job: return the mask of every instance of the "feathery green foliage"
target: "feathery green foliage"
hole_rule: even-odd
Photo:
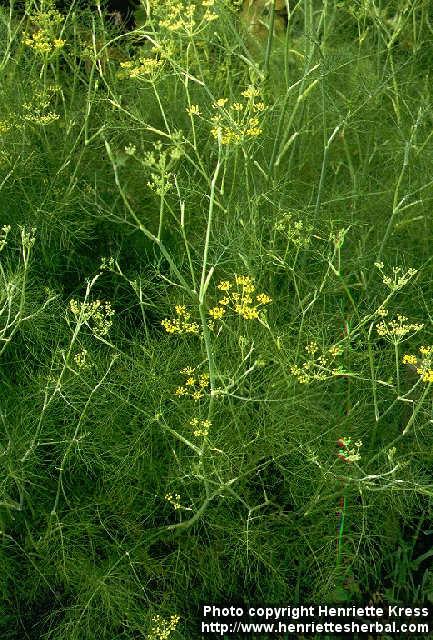
[[[219,602],[260,604],[433,602],[433,573],[430,567],[432,523],[432,265],[432,90],[428,75],[433,54],[433,11],[427,0],[304,1],[288,4],[288,29],[272,32],[273,11],[262,16],[265,38],[244,22],[236,2],[143,2],[137,13],[137,30],[127,33],[106,24],[103,8],[87,9],[74,1],[63,14],[48,0],[28,2],[25,15],[0,7],[0,463],[1,639],[70,640],[200,637],[201,604]]]

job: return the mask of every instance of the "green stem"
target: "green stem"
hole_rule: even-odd
[[[343,548],[343,541],[345,521],[345,517],[347,502],[345,494],[343,494],[343,504],[340,515],[340,520],[338,533],[337,546],[337,563],[336,567],[338,572],[340,571],[342,558]]]
[[[211,183],[209,207],[208,212],[208,218],[205,241],[203,252],[202,270],[199,294],[199,299],[200,305],[204,303],[204,299],[211,273],[206,274],[207,270],[208,256],[212,226],[215,197],[215,187],[221,166],[221,145],[219,144],[218,160]]]
[[[398,397],[400,394],[400,376],[399,361],[399,357],[398,342],[394,342],[394,349],[395,359],[396,373],[397,391]]]
[[[160,186],[161,190],[160,196],[159,219],[159,223],[157,240],[160,242],[162,233],[163,226],[164,212],[164,206],[165,200],[164,196],[165,186],[165,165],[161,174],[161,180],[162,182]]]
[[[373,447],[376,437],[377,423],[379,419],[379,413],[377,397],[377,391],[376,378],[374,368],[374,364],[373,353],[370,338],[374,323],[371,323],[369,328],[368,335],[368,340],[367,340],[369,360],[371,379],[372,384],[373,398],[375,418],[375,424],[373,428],[371,443]]]
[[[272,44],[274,32],[275,12],[275,6],[276,0],[273,0],[271,7],[270,17],[269,24],[269,30],[265,55],[264,66],[264,74],[266,78],[269,74],[269,69],[270,57],[272,48]]]
[[[201,321],[202,331],[209,371],[209,375],[210,397],[208,409],[208,418],[210,421],[213,414],[215,394],[216,378],[216,369],[209,328],[208,324],[206,300],[206,293],[210,278],[213,272],[213,267],[207,272],[208,256],[212,227],[216,184],[221,166],[221,145],[219,141],[218,158],[211,183],[209,202],[208,217],[205,241],[203,252],[202,272],[199,293],[199,312]],[[209,484],[204,472],[204,456],[208,446],[208,437],[204,436],[203,443],[199,455],[199,465],[203,474],[207,499],[209,499]]]
[[[321,172],[315,206],[315,210],[316,220],[320,205],[321,199],[324,182],[326,169],[327,165],[327,160],[330,147],[335,137],[340,129],[341,125],[337,125],[325,144],[322,162]]]

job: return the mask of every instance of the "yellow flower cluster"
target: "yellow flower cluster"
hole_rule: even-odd
[[[193,434],[197,437],[201,436],[205,437],[209,434],[209,429],[213,423],[207,419],[203,420],[199,420],[199,419],[195,417],[189,422],[190,426],[194,428]]]
[[[200,116],[201,114],[200,110],[198,105],[194,104],[191,105],[191,106],[186,109],[188,115],[193,116]]]
[[[168,333],[190,333],[199,334],[199,325],[195,322],[190,322],[191,314],[187,312],[185,305],[175,305],[176,318],[172,319],[167,318],[161,321],[162,325]]]
[[[88,353],[86,349],[81,350],[83,351],[77,353],[74,357],[74,361],[79,369],[87,368],[89,365],[87,358]]]
[[[203,21],[209,23],[210,23],[218,19],[218,14],[211,8],[213,8],[215,4],[215,0],[202,0],[202,6],[206,8],[206,10],[203,15]]]
[[[102,337],[108,333],[112,325],[112,317],[115,312],[111,307],[111,303],[107,301],[104,302],[98,299],[93,302],[80,302],[71,298],[69,307],[76,321],[82,324],[86,324],[91,330],[96,337]]]
[[[46,126],[56,121],[60,118],[59,114],[53,112],[49,112],[44,114],[25,114],[22,118],[26,121],[41,125],[42,126]]]
[[[0,120],[0,134],[4,134],[8,132],[11,128],[11,127],[6,121],[2,120]]]
[[[248,101],[244,103],[237,101],[230,103],[227,98],[220,98],[213,103],[213,108],[218,112],[211,118],[213,126],[211,130],[212,136],[216,139],[220,139],[222,145],[240,144],[246,139],[259,136],[262,132],[260,120],[258,114],[265,111],[266,107],[263,102],[255,102],[255,97],[259,96],[259,91],[251,86],[241,94]]]
[[[297,365],[293,365],[289,368],[291,372],[301,384],[307,384],[313,381],[323,381],[334,375],[339,375],[343,372],[342,368],[330,368],[335,358],[341,355],[343,351],[340,345],[333,345],[328,349],[326,353],[321,353],[317,342],[313,341],[305,345],[305,350],[310,357],[301,366]]]
[[[52,111],[50,108],[51,103],[55,95],[59,93],[60,89],[59,85],[49,85],[42,91],[36,91],[33,95],[31,101],[22,104],[23,114],[22,119],[27,122],[38,124],[42,126],[46,126],[56,121],[60,118],[60,115]]]
[[[407,284],[412,277],[419,271],[413,268],[409,268],[407,271],[403,272],[401,267],[392,267],[392,276],[388,276],[383,273],[384,266],[383,262],[376,262],[375,265],[379,270],[382,274],[382,280],[385,285],[392,291],[396,291],[400,289]]]
[[[424,324],[420,323],[412,323],[414,324],[407,323],[408,318],[406,316],[398,315],[396,320],[387,321],[383,320],[375,326],[379,336],[383,337],[394,343],[402,341],[413,335],[424,327]]]
[[[121,70],[117,74],[120,79],[128,78],[133,79],[137,78],[154,79],[165,62],[156,58],[140,57],[135,60],[128,60],[120,63]]]
[[[380,316],[381,317],[386,317],[388,314],[388,309],[387,309],[382,305],[376,310],[376,314]]]
[[[253,99],[257,97],[260,95],[260,91],[255,87],[253,85],[249,85],[248,88],[241,92],[241,95],[248,99],[255,100]]]
[[[65,45],[65,40],[58,38],[52,39],[49,33],[48,33],[43,30],[40,30],[33,34],[26,36],[23,40],[23,44],[33,49],[37,53],[41,55],[49,55],[60,51]]]
[[[23,38],[23,44],[29,47],[36,53],[44,57],[56,55],[65,47],[65,41],[57,36],[59,28],[64,19],[60,12],[55,9],[53,4],[53,7],[48,9],[44,12],[38,11],[31,15],[31,23],[35,25],[36,29],[35,33],[29,33],[25,32]]]
[[[230,309],[242,317],[247,320],[255,319],[259,317],[259,307],[269,303],[273,300],[267,294],[261,293],[254,295],[255,287],[253,280],[250,276],[235,275],[234,281],[226,280],[218,282],[217,288],[225,295],[219,300],[218,305],[209,310],[209,314],[214,320],[221,319],[226,313],[227,309]]]
[[[176,388],[175,395],[181,397],[189,397],[196,401],[197,401],[204,397],[205,392],[209,389],[210,378],[209,373],[195,374],[195,368],[189,367],[185,367],[180,372],[185,378],[183,385]]]
[[[169,493],[165,495],[165,500],[167,500],[173,506],[175,510],[179,510],[181,508],[180,501],[180,494],[175,494]]]
[[[176,614],[171,616],[168,620],[163,619],[160,615],[157,615],[152,618],[153,626],[150,632],[147,636],[148,640],[167,640],[171,634],[176,628],[178,624],[180,619],[179,615]]]
[[[160,22],[160,26],[161,26],[172,32],[177,31],[184,31],[188,33],[192,33],[193,29],[196,24],[196,20],[194,19],[196,7],[190,3],[187,7],[181,2],[170,2],[169,12],[166,13],[166,17]]]
[[[218,15],[215,11],[215,0],[203,0],[200,2],[181,2],[174,0],[165,0],[161,1],[151,0],[151,13],[160,17],[159,26],[172,33],[185,33],[190,36],[200,31],[209,23],[211,23],[218,19]]]
[[[433,382],[433,371],[432,367],[433,353],[433,346],[422,346],[419,350],[422,357],[419,358],[412,354],[405,354],[403,357],[403,364],[407,364],[415,368],[417,373],[418,373],[423,381],[429,383]]]
[[[178,51],[177,43],[168,37],[164,38],[159,36],[159,40],[155,42],[151,49],[152,52],[156,55],[158,59],[165,60],[171,60],[175,56]]]
[[[300,220],[294,220],[292,212],[285,212],[274,226],[274,230],[283,233],[285,237],[297,247],[305,247],[309,244],[313,227]]]

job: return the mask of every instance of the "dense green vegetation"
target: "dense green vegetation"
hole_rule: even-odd
[[[428,0],[304,0],[290,4],[287,30],[268,28],[278,18],[270,6],[261,17],[260,35],[233,2],[142,2],[135,31],[125,33],[104,19],[104,8],[71,6],[61,13],[47,0],[27,2],[26,14],[0,7],[0,459],[2,467],[0,486],[0,638],[54,640],[199,638],[202,603],[409,603],[433,601],[432,541],[433,453],[432,227],[433,165],[432,107],[433,11]]]

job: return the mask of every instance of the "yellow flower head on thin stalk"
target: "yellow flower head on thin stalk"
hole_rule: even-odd
[[[164,64],[164,61],[159,59],[147,57],[140,57],[136,59],[124,61],[120,63],[121,71],[117,72],[120,79],[130,78],[128,79],[138,79],[154,81]]]
[[[167,640],[173,631],[175,631],[180,619],[179,615],[175,614],[168,619],[163,619],[160,615],[156,615],[152,617],[152,627],[150,631],[147,635],[148,640]]]
[[[388,314],[388,309],[382,305],[376,310],[376,314],[382,318],[387,316]]]
[[[255,87],[253,85],[249,85],[249,87],[245,90],[241,92],[241,95],[248,99],[254,99],[254,98],[259,96],[260,95],[260,91]]]
[[[194,104],[191,105],[191,106],[186,109],[187,113],[191,116],[200,116],[201,114],[200,110],[198,105]]]
[[[81,302],[71,298],[69,306],[70,312],[77,323],[84,324],[90,328],[93,334],[97,337],[102,337],[107,335],[112,325],[112,318],[115,312],[112,308],[109,301],[96,300],[92,302]]]
[[[408,318],[402,315],[398,315],[396,320],[391,320],[389,321],[383,320],[376,325],[376,330],[379,336],[384,338],[393,343],[398,343],[403,341],[412,336],[423,328],[425,324],[419,323],[407,323]]]
[[[218,305],[209,310],[209,314],[213,320],[220,319],[231,311],[238,315],[246,320],[251,320],[259,318],[260,308],[272,302],[272,298],[263,292],[256,294],[256,288],[253,278],[248,275],[241,275],[235,274],[232,280],[221,280],[217,285],[217,289],[225,295],[218,300]]]
[[[23,121],[43,126],[46,126],[60,119],[60,115],[52,111],[51,104],[53,99],[60,91],[60,86],[52,84],[54,85],[49,85],[42,91],[36,91],[34,92],[31,100],[22,104],[22,110],[23,112],[21,117]]]
[[[210,377],[208,373],[198,373],[194,367],[185,367],[180,372],[183,377],[184,375],[184,383],[175,389],[174,394],[179,397],[187,397],[191,398],[195,401],[201,400],[209,390],[210,381]]]
[[[377,269],[381,272],[382,276],[382,280],[385,285],[393,292],[398,290],[404,287],[410,280],[413,276],[417,274],[418,270],[413,268],[403,271],[402,267],[392,267],[392,275],[387,275],[383,273],[384,266],[384,262],[376,262],[375,265]]]
[[[220,17],[215,10],[215,0],[202,0],[202,2],[193,3],[184,1],[168,0],[150,0],[149,4],[150,6],[151,16],[159,19],[159,25],[162,31],[166,31],[171,36],[186,36],[195,38],[211,24]]]
[[[65,46],[65,41],[59,36],[59,32],[64,19],[63,15],[53,6],[44,11],[39,11],[33,12],[30,16],[32,24],[36,27],[35,33],[24,33],[22,42],[27,47],[39,55],[46,59],[55,57]]]
[[[300,219],[296,219],[294,213],[287,211],[280,217],[274,225],[274,231],[282,234],[287,240],[297,247],[304,248],[310,243],[313,230],[313,226]]]
[[[27,35],[23,40],[23,44],[32,49],[38,54],[44,56],[49,56],[59,52],[65,47],[65,41],[60,38],[52,38],[48,32],[41,30],[31,35]]]
[[[241,94],[246,100],[245,102],[237,101],[231,102],[225,97],[218,98],[213,104],[213,109],[217,112],[211,119],[213,125],[211,129],[211,133],[214,138],[220,140],[222,145],[235,145],[240,144],[248,139],[257,137],[262,133],[261,122],[259,116],[265,111],[266,107],[263,102],[255,103],[253,99],[261,93],[253,87],[250,87]]]
[[[225,281],[220,281],[217,287],[219,290],[224,291],[226,292],[230,290],[232,286],[231,282],[227,280],[223,280]]]
[[[300,365],[295,364],[290,367],[291,374],[302,384],[308,384],[313,381],[322,381],[337,375],[341,375],[343,371],[341,367],[333,367],[335,359],[344,353],[341,345],[333,345],[325,351],[320,348],[316,341],[311,341],[305,345],[305,350],[309,357]]]
[[[256,299],[260,304],[264,305],[269,303],[272,301],[271,297],[266,294],[262,293],[261,293],[256,296]]]
[[[193,428],[193,432],[194,436],[199,437],[205,437],[209,434],[209,430],[212,424],[212,423],[209,419],[202,420],[198,418],[194,418],[190,420],[189,425]]]
[[[185,5],[183,2],[171,2],[169,11],[165,15],[164,19],[160,20],[160,26],[166,29],[170,32],[184,32],[192,36],[195,27],[197,23],[195,14],[196,8],[194,4]]]
[[[199,325],[195,322],[190,322],[191,314],[186,309],[185,305],[176,305],[175,308],[176,317],[171,319],[166,318],[161,321],[161,325],[165,328],[166,332],[172,334],[199,334]]]
[[[89,363],[87,357],[88,353],[86,349],[83,349],[83,350],[75,354],[74,359],[75,364],[77,365],[78,369],[82,369],[87,368],[89,367]]]
[[[175,510],[179,510],[181,508],[180,499],[180,495],[178,494],[167,493],[165,496],[165,500],[166,500],[173,506]]]
[[[217,306],[209,310],[209,315],[214,319],[221,319],[225,313],[225,311],[224,307],[221,307]]]
[[[433,382],[433,346],[422,346],[419,350],[421,356],[420,358],[412,354],[405,354],[402,360],[403,364],[407,364],[417,372],[423,382],[429,383]]]

